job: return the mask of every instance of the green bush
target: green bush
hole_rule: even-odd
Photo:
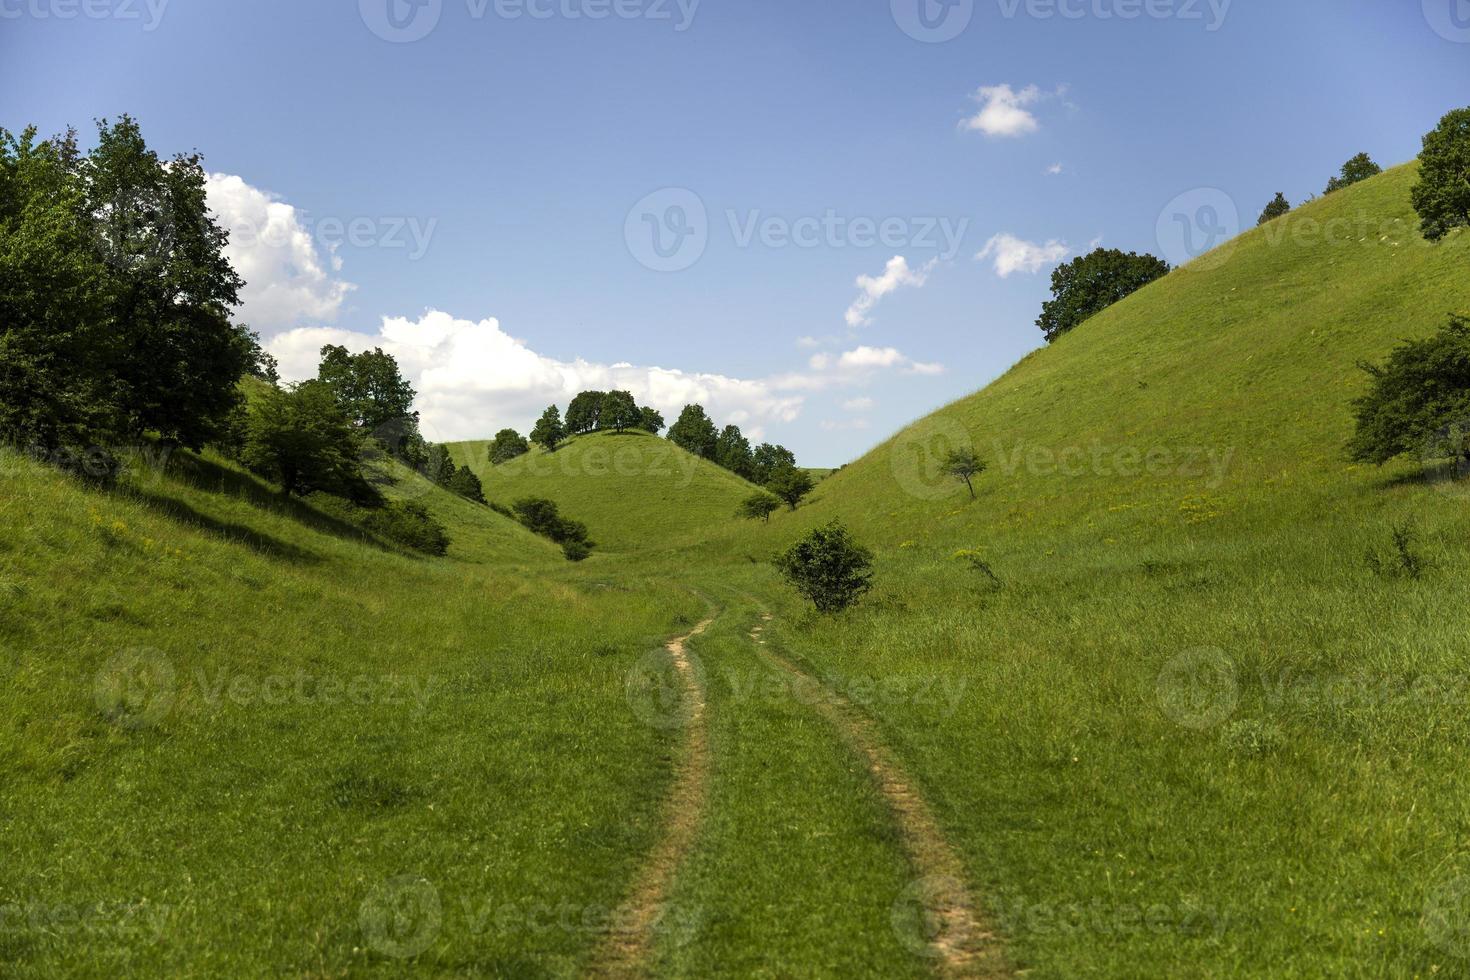
[[[310,495],[307,500],[316,509],[360,528],[381,539],[428,555],[445,556],[451,540],[445,527],[420,503],[408,501],[387,501],[378,506],[363,507],[337,496],[319,492]]]
[[[586,524],[561,516],[555,502],[542,498],[523,498],[513,505],[515,516],[528,529],[561,545],[570,560],[577,561],[584,559],[595,545],[589,538]],[[573,557],[575,551],[581,557]]]
[[[1447,114],[1436,129],[1424,138],[1420,164],[1420,181],[1412,190],[1412,204],[1421,218],[1423,235],[1430,241],[1439,241],[1455,228],[1470,226],[1470,107]]]
[[[566,558],[571,561],[576,562],[583,561],[591,555],[591,549],[586,543],[579,541],[568,541],[563,546],[563,551]]]
[[[852,540],[844,526],[835,520],[812,531],[775,560],[776,567],[792,586],[824,613],[837,612],[852,606],[871,589],[872,571],[872,553]]]

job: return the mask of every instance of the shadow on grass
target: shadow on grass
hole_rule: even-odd
[[[221,520],[202,513],[177,499],[135,487],[129,487],[122,491],[132,499],[162,515],[232,543],[243,544],[259,552],[294,563],[313,564],[322,560],[315,553],[280,540],[249,527]]]
[[[1377,481],[1375,486],[1384,490],[1408,487],[1428,487],[1456,493],[1470,494],[1470,471],[1461,460],[1445,460],[1438,463],[1425,465],[1420,468],[1406,471]]]

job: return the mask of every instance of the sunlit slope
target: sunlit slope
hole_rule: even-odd
[[[824,482],[802,513],[783,519],[789,530],[840,515],[875,545],[962,540],[974,530],[1092,529],[1099,541],[1111,530],[1215,522],[1249,509],[1251,519],[1292,522],[1302,515],[1319,516],[1344,492],[1357,493],[1383,483],[1386,472],[1348,464],[1341,448],[1352,431],[1351,400],[1366,388],[1359,360],[1380,360],[1401,339],[1430,334],[1453,312],[1470,313],[1470,237],[1461,231],[1437,246],[1423,241],[1409,200],[1418,165],[1407,165],[1307,205],[1176,270],[1024,360],[991,386],[920,421]],[[976,481],[976,503],[959,483],[937,474],[938,462],[950,447],[969,443],[991,467]]]
[[[639,432],[623,433],[597,433],[576,437],[551,454],[538,448],[510,463],[492,467],[488,462],[488,442],[464,442],[450,446],[457,464],[468,463],[482,479],[486,498],[506,506],[523,497],[543,497],[555,501],[565,515],[585,523],[602,551],[658,550],[710,534],[735,522],[738,503],[756,491],[752,485],[724,469],[688,453],[667,440]]]

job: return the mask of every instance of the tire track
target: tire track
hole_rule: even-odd
[[[947,978],[992,978],[1013,976],[998,936],[987,924],[985,914],[966,885],[962,860],[943,834],[928,805],[885,744],[874,722],[857,707],[775,650],[763,639],[764,625],[757,625],[749,633],[762,655],[777,668],[804,684],[817,686],[824,694],[813,704],[867,766],[897,824],[907,858],[918,878],[895,904],[895,919],[902,903],[912,902],[923,921],[928,955],[932,957],[938,975]],[[761,612],[762,624],[774,619],[769,612]]]
[[[613,924],[594,955],[587,976],[603,978],[626,978],[647,976],[649,958],[673,879],[695,840],[707,797],[710,766],[705,697],[686,649],[688,642],[708,629],[716,617],[711,614],[685,635],[672,639],[665,645],[682,683],[682,699],[686,709],[685,725],[688,735],[683,754],[675,768],[673,784],[665,804],[664,831],[647,858],[630,891],[611,920]]]

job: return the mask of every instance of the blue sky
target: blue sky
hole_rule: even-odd
[[[1248,226],[1276,190],[1300,202],[1359,150],[1387,165],[1409,161],[1442,113],[1470,102],[1470,0],[950,0],[699,0],[251,0],[0,0],[0,126],[51,131],[128,111],[160,151],[201,150],[252,289],[241,317],[263,331],[292,373],[307,372],[323,340],[391,346],[419,383],[430,434],[450,439],[529,425],[538,408],[580,386],[620,385],[667,406],[700,396],[720,422],[733,418],[817,466],[848,461],[914,417],[985,384],[1042,341],[1034,324],[1055,261],[1101,243],[1180,259],[1172,214],[1226,228],[1231,207]],[[795,246],[782,232],[816,235]],[[651,249],[656,227],[669,257]]]

